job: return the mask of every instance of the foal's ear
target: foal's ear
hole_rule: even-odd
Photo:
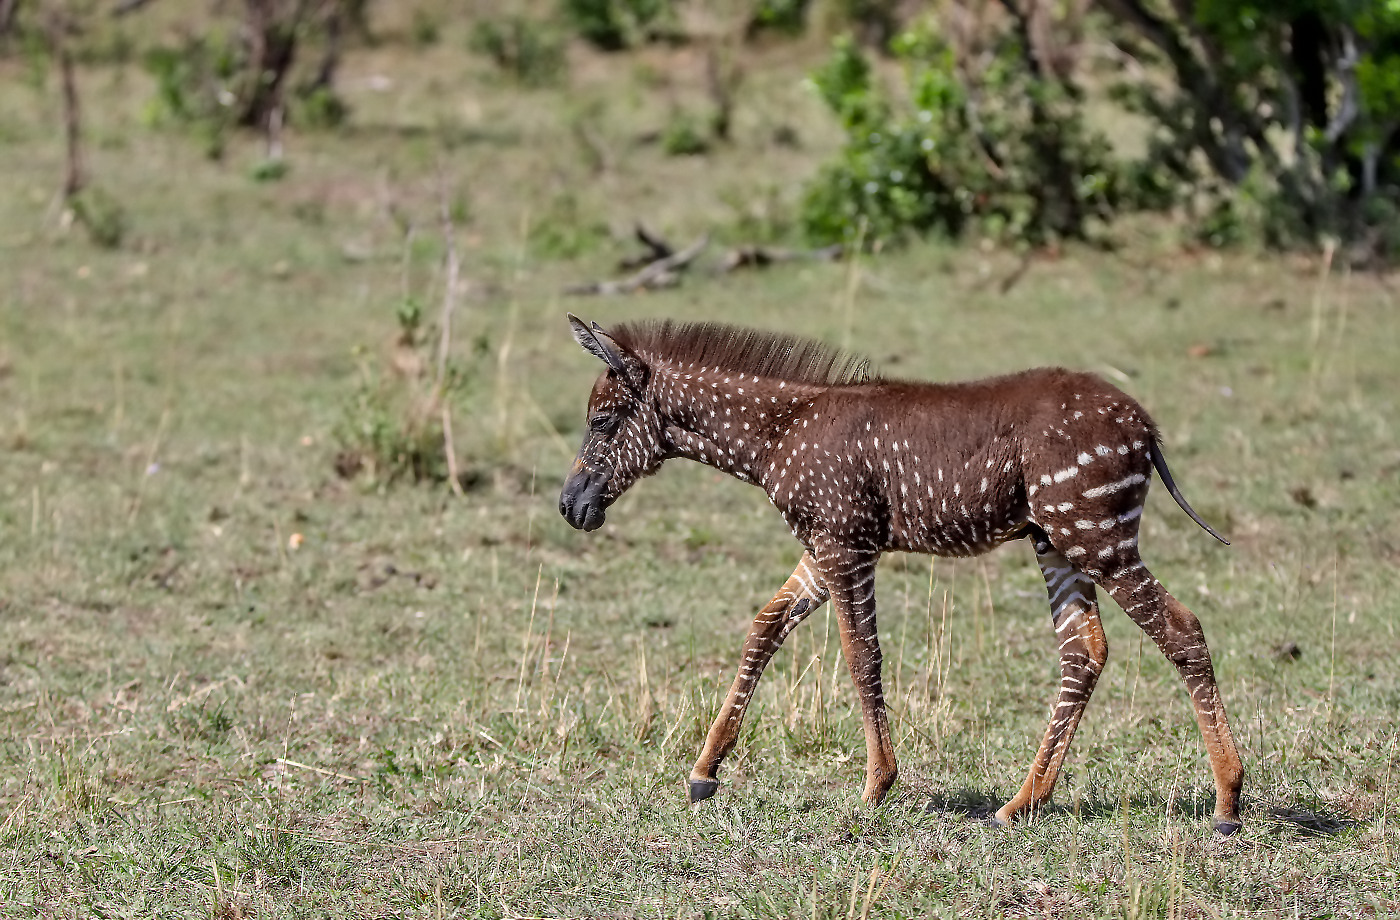
[[[571,313],[566,314],[574,338],[578,344],[591,354],[606,362],[607,354],[587,324]]]
[[[587,351],[604,362],[633,392],[639,392],[642,381],[643,372],[638,361],[630,355],[595,322],[590,326],[571,313],[567,314],[575,340]]]
[[[574,337],[580,346],[619,373],[623,373],[622,352],[619,346],[595,322],[592,327],[571,313],[567,313],[567,317]]]

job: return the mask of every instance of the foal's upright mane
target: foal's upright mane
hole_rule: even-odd
[[[868,360],[801,336],[762,331],[710,322],[682,323],[665,320],[629,323],[612,329],[608,332],[616,342],[635,354],[678,364],[687,363],[737,374],[771,378],[788,382],[821,386],[838,386],[867,382],[872,379]]]

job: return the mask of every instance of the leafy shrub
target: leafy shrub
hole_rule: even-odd
[[[268,183],[277,182],[286,177],[290,167],[286,160],[278,158],[267,158],[258,161],[250,168],[249,175],[252,180],[259,183]]]
[[[1217,197],[1209,203],[1204,214],[1193,224],[1192,233],[1196,241],[1214,248],[1228,248],[1243,242],[1247,234],[1246,225],[1236,201],[1230,197]]]
[[[312,129],[328,130],[337,128],[343,125],[349,117],[349,108],[342,98],[328,86],[312,86],[299,92],[293,102],[293,122]]]
[[[561,12],[565,20],[578,35],[603,51],[618,51],[660,38],[674,23],[674,0],[561,0]]]
[[[152,125],[176,124],[188,128],[203,140],[206,154],[213,158],[221,157],[225,144],[225,133],[234,121],[235,84],[239,70],[237,49],[219,34],[211,32],[207,37],[188,37],[178,46],[157,47],[147,53],[143,64],[155,82],[155,94],[145,108],[145,119]]]
[[[443,436],[440,423],[436,419],[407,416],[386,381],[376,378],[363,381],[346,409],[341,423],[335,432],[340,449],[336,459],[337,470],[348,479],[364,473],[373,482],[390,484],[400,480],[441,482],[447,480],[447,467],[443,449]]]
[[[429,47],[437,44],[441,36],[441,30],[440,25],[436,17],[421,7],[414,11],[410,27],[410,39],[413,45],[422,48]]]
[[[386,366],[370,362],[362,352],[359,380],[332,435],[339,448],[335,461],[336,470],[347,479],[362,475],[383,486],[404,480],[415,482],[445,482],[449,475],[441,418],[443,403],[461,396],[469,389],[471,370],[455,360],[448,360],[443,378],[436,378],[433,355],[437,332],[423,321],[423,307],[417,299],[407,298],[396,309],[399,333],[395,343],[393,361]],[[487,346],[484,341],[477,342],[478,358]]]
[[[670,156],[692,156],[707,153],[710,146],[708,139],[698,126],[695,119],[687,113],[677,111],[672,116],[661,135],[661,145],[663,152]]]
[[[1147,66],[1118,74],[1116,100],[1147,119],[1164,142],[1153,153],[1159,156],[1172,146],[1170,171],[1197,196],[1222,195],[1238,215],[1238,228],[1277,246],[1315,245],[1325,238],[1347,240],[1358,261],[1400,254],[1388,242],[1394,237],[1388,217],[1400,204],[1400,32],[1400,3],[1302,0],[1270,4],[1201,0],[1193,3],[1160,5],[1149,18],[1139,14],[1133,4],[1103,4],[1103,34]],[[1231,234],[1219,232],[1220,206],[1213,206],[1205,229],[1207,239],[1223,239]]]
[[[802,33],[805,29],[810,0],[758,0],[752,13],[746,30],[751,36],[757,33],[767,31],[788,35],[797,35]]]
[[[222,156],[228,130],[236,126],[267,129],[284,114],[289,121],[315,128],[335,128],[345,121],[349,110],[331,86],[336,56],[328,52],[314,77],[295,82],[292,75],[298,47],[318,37],[328,42],[337,7],[325,4],[313,15],[306,4],[288,5],[275,15],[266,9],[256,16],[250,3],[245,21],[219,21],[199,36],[189,36],[172,45],[158,45],[145,55],[144,66],[155,82],[155,93],[144,111],[149,124],[184,126],[202,140],[211,159]]]
[[[955,237],[973,231],[997,238],[1040,244],[1055,238],[1086,236],[1094,218],[1108,218],[1126,202],[1124,168],[1110,158],[1108,140],[1085,126],[1080,105],[1066,85],[1034,74],[1023,48],[1013,34],[1000,37],[975,84],[960,71],[952,49],[930,30],[911,30],[896,38],[891,49],[905,64],[909,103],[898,107],[873,81],[869,63],[851,38],[839,39],[828,62],[811,78],[815,88],[847,132],[845,148],[807,185],[802,212],[804,231],[816,243],[852,242],[861,226],[866,242],[895,241],[907,234],[939,234]]]
[[[126,210],[116,199],[99,187],[86,186],[70,202],[76,221],[83,226],[94,244],[104,249],[115,249],[121,246],[128,228],[128,219]]]
[[[474,25],[470,40],[471,49],[488,57],[498,68],[520,84],[527,86],[543,86],[557,83],[565,70],[564,41],[545,24],[519,16],[499,19],[487,19],[479,21]]]

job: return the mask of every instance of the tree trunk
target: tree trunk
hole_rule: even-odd
[[[267,129],[270,125],[273,112],[282,108],[285,82],[295,59],[298,28],[307,4],[299,0],[289,10],[277,0],[245,0],[247,15],[245,25],[249,47],[249,86],[245,93],[237,120],[240,126]]]
[[[49,44],[59,70],[66,157],[65,175],[61,191],[63,200],[68,203],[81,191],[85,183],[85,173],[82,156],[79,101],[74,65],[68,41],[70,24],[60,13],[54,13],[47,23]]]
[[[8,40],[13,30],[20,0],[0,0],[0,41]]]
[[[311,88],[331,91],[339,65],[348,4],[338,1],[327,4],[322,21],[324,30],[325,48],[316,75],[311,84]]]
[[[1034,197],[1036,232],[1078,238],[1083,236],[1086,219],[1082,203],[1077,194],[1075,172],[1066,161],[1061,125],[1048,110],[1044,92],[1030,92],[1028,101],[1033,129],[1031,143],[1045,180]],[[1075,92],[1068,79],[1057,79],[1042,60],[1032,34],[1032,12],[1023,12],[1013,0],[1001,0],[1012,18],[1021,54],[1034,81],[1047,86],[1054,81],[1072,96]]]

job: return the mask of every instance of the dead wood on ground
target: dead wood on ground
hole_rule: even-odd
[[[797,261],[808,261],[825,262],[838,261],[845,257],[845,248],[843,244],[836,244],[825,247],[811,250],[795,250],[778,247],[769,247],[757,245],[741,245],[730,250],[726,255],[722,265],[722,270],[727,273],[744,268],[763,268],[777,263]]]
[[[686,248],[653,260],[631,275],[622,279],[590,282],[567,287],[563,293],[574,296],[628,294],[646,290],[656,290],[677,286],[681,275],[709,244],[709,237],[706,233]]]

